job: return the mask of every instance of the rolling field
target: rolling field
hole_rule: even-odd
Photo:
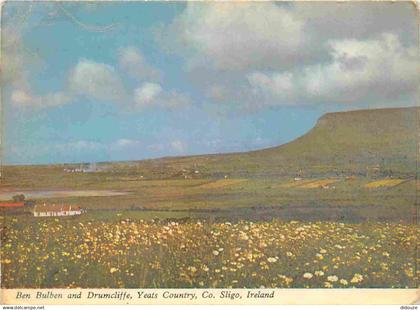
[[[216,189],[229,187],[233,185],[239,184],[244,182],[248,180],[245,179],[223,179],[219,180],[208,183],[203,184],[199,186],[200,188],[205,189]]]
[[[372,188],[387,187],[391,187],[396,186],[406,181],[407,180],[401,179],[381,179],[383,180],[379,180],[372,182],[371,182],[365,185],[366,188]]]
[[[236,287],[258,288],[263,287],[305,288],[394,287],[417,287],[416,254],[418,227],[413,225],[376,223],[350,224],[335,222],[304,222],[275,220],[260,222],[240,221],[236,223],[226,222],[210,222],[191,219],[185,222],[162,222],[125,219],[116,220],[92,221],[83,218],[34,220],[29,217],[9,217],[3,227],[1,256],[2,268],[2,287],[40,287],[44,288],[73,287],[95,288],[112,287],[136,288],[219,287],[223,288]]]
[[[249,219],[269,218],[269,212],[273,217],[295,220],[335,220],[355,222],[367,220],[400,221],[412,222],[416,211],[416,202],[417,184],[415,180],[405,179],[386,179],[387,185],[392,181],[393,186],[374,186],[370,185],[384,183],[383,179],[377,180],[363,177],[351,178],[311,178],[295,181],[289,178],[263,179],[259,178],[247,179],[193,179],[135,180],[131,181],[106,173],[92,175],[81,174],[71,176],[74,180],[77,176],[80,180],[72,185],[64,184],[49,188],[49,190],[66,190],[66,196],[38,198],[37,202],[77,204],[89,212],[95,211],[108,212],[138,211],[137,218],[141,217],[141,211],[191,212],[195,213],[206,212],[215,216],[230,218],[244,216]],[[81,190],[88,193],[102,193],[96,196],[77,196]],[[101,195],[108,192],[122,194],[110,197]],[[65,184],[67,175],[60,172],[63,176],[61,180]],[[45,187],[38,187],[42,193]],[[28,190],[35,191],[34,187]],[[74,190],[74,196],[70,195]]]

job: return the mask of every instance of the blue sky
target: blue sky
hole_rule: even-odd
[[[283,144],[307,132],[321,115],[331,111],[415,105],[417,86],[417,45],[415,8],[409,3],[326,4],[288,3],[193,3],[171,2],[56,3],[8,2],[2,10],[2,41],[3,163],[16,164],[132,160],[165,156],[243,151]]]

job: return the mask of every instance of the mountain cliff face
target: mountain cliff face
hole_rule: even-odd
[[[414,172],[416,168],[418,130],[418,116],[420,108],[396,108],[392,109],[365,110],[325,114],[319,119],[315,127],[303,136],[287,144],[281,146],[250,153],[256,157],[266,157],[289,166],[300,165],[307,169],[314,169],[317,165],[344,170],[364,170],[367,166],[376,167],[381,170],[389,172]]]

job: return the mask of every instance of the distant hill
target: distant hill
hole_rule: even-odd
[[[248,176],[305,175],[330,174],[376,174],[383,175],[414,174],[416,170],[418,119],[420,108],[416,107],[398,108],[363,110],[333,113],[327,113],[320,118],[314,128],[304,135],[289,143],[275,147],[250,152],[166,158],[135,162],[130,165],[145,173],[150,173],[157,177],[161,175],[177,177],[181,175],[180,171],[199,171],[201,175],[211,175]]]

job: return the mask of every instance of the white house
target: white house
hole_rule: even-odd
[[[50,205],[43,203],[45,204],[39,205],[35,205],[34,209],[33,210],[33,215],[36,217],[41,217],[62,216],[73,216],[82,214],[84,211],[79,206],[71,205],[58,205],[54,204]]]

